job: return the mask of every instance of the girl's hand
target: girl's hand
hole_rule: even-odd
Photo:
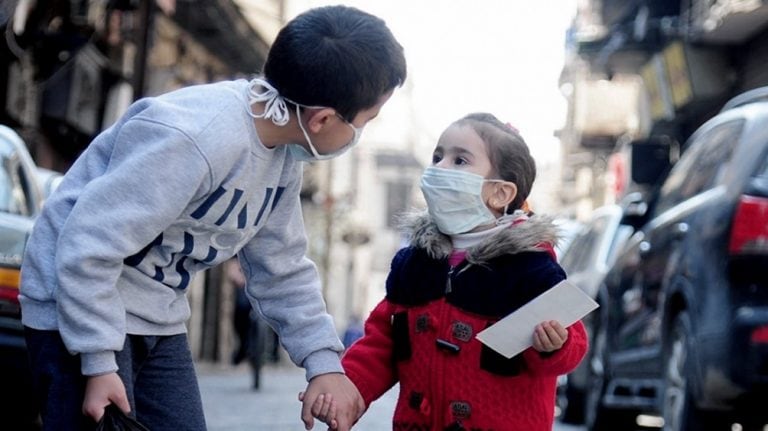
[[[333,394],[327,393],[318,395],[311,407],[311,412],[312,416],[327,424],[329,426],[328,430],[335,430],[338,428],[338,424],[336,420],[336,405],[333,399]],[[299,392],[299,401],[304,402],[304,392]]]
[[[568,336],[568,331],[558,322],[553,320],[543,322],[536,326],[533,336],[533,348],[539,352],[552,352],[560,349],[566,343]]]

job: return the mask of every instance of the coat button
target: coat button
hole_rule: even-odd
[[[436,346],[440,349],[448,352],[453,354],[457,354],[460,352],[461,348],[459,345],[452,343],[442,339],[437,339],[436,342]]]
[[[426,332],[430,327],[430,319],[428,314],[422,314],[416,317],[415,327],[415,331],[418,333]]]
[[[467,342],[471,340],[473,333],[473,329],[471,325],[465,322],[455,321],[452,325],[452,331],[453,337],[460,341]]]
[[[450,409],[452,414],[455,419],[460,420],[469,418],[471,414],[471,408],[469,402],[459,401],[454,401],[450,403]]]

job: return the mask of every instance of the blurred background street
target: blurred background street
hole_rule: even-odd
[[[247,366],[230,367],[213,364],[198,364],[198,373],[206,418],[209,431],[246,431],[259,430],[282,431],[300,431],[304,429],[300,419],[301,404],[297,401],[297,393],[305,388],[306,384],[302,370],[290,364],[267,365],[262,369],[261,388],[255,391],[251,389],[251,376]],[[397,394],[397,386],[372,405],[354,429],[362,431],[392,431],[391,420]],[[583,427],[571,426],[557,423],[553,431],[583,431]],[[326,431],[325,427],[318,422],[313,430]]]
[[[570,0],[551,2],[496,0],[413,1],[409,0],[0,0],[0,269],[0,419],[0,430],[39,430],[39,412],[29,390],[31,380],[18,300],[21,264],[27,239],[45,201],[92,139],[115,122],[135,100],[198,84],[248,78],[260,73],[279,28],[306,8],[340,2],[381,16],[404,47],[409,78],[365,130],[360,145],[335,160],[305,164],[300,197],[308,240],[308,257],[316,263],[322,280],[322,294],[340,337],[359,331],[361,322],[382,298],[392,256],[404,245],[397,217],[425,204],[418,184],[441,130],[453,120],[473,111],[489,111],[521,131],[537,163],[537,180],[528,201],[535,213],[552,216],[562,232],[556,254],[569,279],[602,306],[585,319],[591,347],[581,365],[558,387],[563,421],[574,425],[556,424],[556,431],[629,431],[635,429],[639,411],[648,425],[665,424],[672,431],[768,431],[768,363],[768,69],[768,0]],[[192,313],[187,325],[192,354],[198,366],[208,424],[213,431],[301,430],[297,392],[304,387],[303,372],[281,357],[274,334],[250,315],[250,306],[222,265],[198,272],[186,291]],[[357,428],[366,431],[388,430],[395,396],[393,391],[375,404]],[[254,391],[248,361],[262,368],[259,391]],[[250,342],[248,356],[240,341]]]

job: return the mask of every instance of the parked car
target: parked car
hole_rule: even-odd
[[[63,174],[53,170],[37,167],[36,170],[36,177],[42,194],[43,200],[47,199],[50,195],[59,185],[63,179]]]
[[[633,227],[621,223],[624,211],[620,205],[606,205],[593,211],[590,219],[575,235],[560,261],[567,274],[569,280],[593,298],[597,296],[598,289],[603,282],[605,276],[615,259],[617,252],[632,233]],[[561,410],[561,421],[568,423],[583,423],[585,412],[584,402],[587,386],[588,369],[592,350],[589,350],[579,366],[562,380],[559,387]],[[591,313],[583,319],[589,337],[592,337]]]
[[[0,393],[0,421],[5,429],[29,429],[37,418],[37,414],[30,389],[31,379],[20,317],[20,308],[18,300],[21,262],[27,239],[31,231],[34,219],[39,214],[42,198],[37,181],[35,167],[24,143],[12,129],[0,125]]]
[[[555,247],[555,253],[558,261],[560,261],[570,246],[573,240],[583,227],[583,223],[571,218],[557,218],[552,221],[558,231],[559,239]]]
[[[590,364],[586,422],[590,430],[631,430],[638,412],[654,412],[663,416],[665,430],[730,430],[733,422],[741,424],[743,430],[762,430],[768,418],[765,402],[768,397],[768,222],[768,87],[745,93],[727,103],[720,113],[701,126],[683,146],[684,152],[667,177],[655,199],[635,199],[631,211],[625,211],[624,222],[639,227],[621,251],[598,293],[600,308],[594,317],[593,359]]]

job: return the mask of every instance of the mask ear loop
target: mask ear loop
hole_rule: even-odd
[[[264,79],[256,78],[251,81],[248,90],[248,112],[253,118],[262,119],[268,119],[278,126],[284,126],[290,121],[290,114],[285,100],[273,86]],[[252,105],[260,102],[265,102],[265,106],[264,110],[261,114],[257,114],[252,111]],[[263,88],[263,93],[256,90],[257,85]]]
[[[313,144],[309,135],[302,122],[300,114],[300,104],[296,104],[296,110],[297,120],[301,130],[306,140],[310,150],[312,154],[315,158],[319,160],[323,160],[327,155],[321,155],[316,149]]]
[[[503,183],[507,182],[507,181],[499,179],[485,179],[483,181],[485,182],[489,182],[498,184],[499,183]],[[509,203],[506,203],[504,207],[502,214],[502,217],[507,214],[508,206],[509,208]],[[489,207],[488,203],[487,205],[486,203],[486,207]]]

